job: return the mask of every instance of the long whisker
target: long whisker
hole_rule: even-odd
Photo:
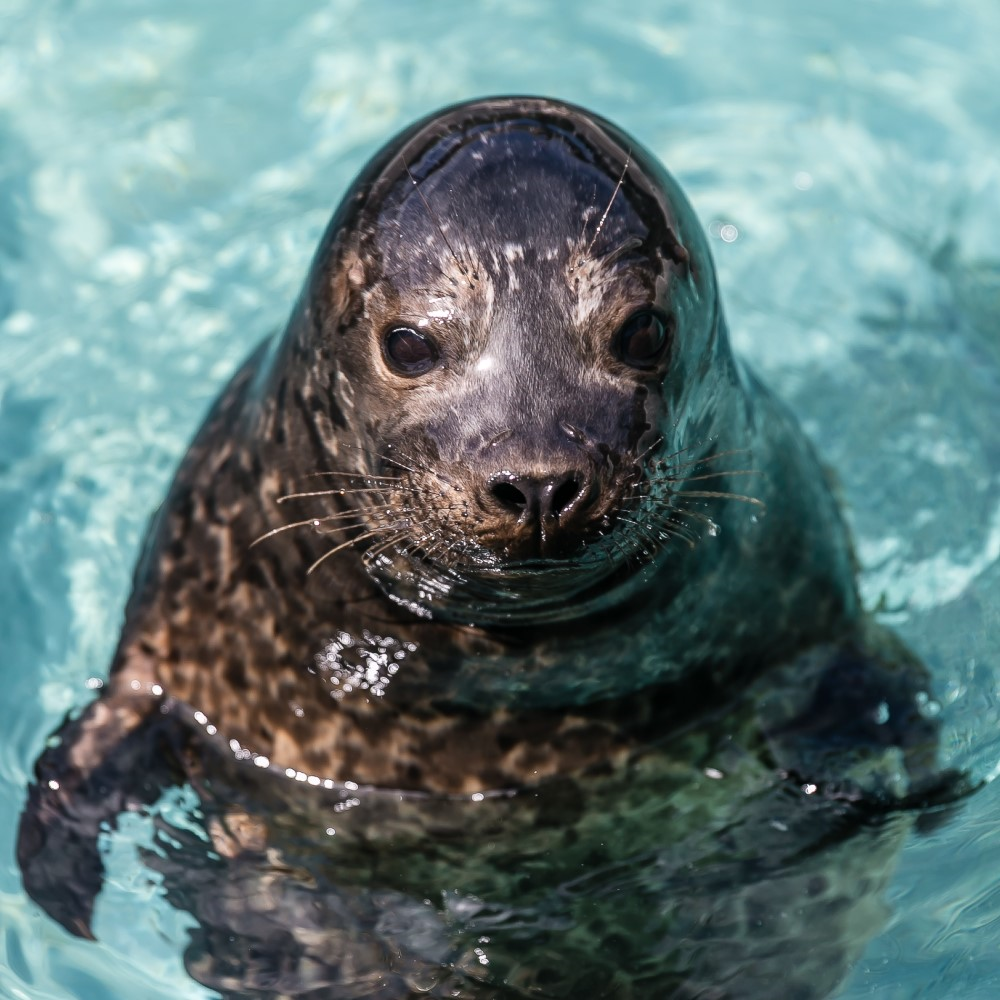
[[[576,267],[580,266],[588,260],[606,221],[616,198],[623,184],[631,159],[631,149],[629,149],[626,158],[621,174],[598,224],[593,237],[582,256],[578,261]]]
[[[269,538],[293,529],[306,526],[315,526],[319,524],[336,518],[346,516],[344,513],[328,515],[321,518],[310,518],[290,523],[271,529],[258,537],[250,543],[249,548],[253,548]],[[350,515],[359,516],[357,512],[351,511]]]
[[[676,491],[673,496],[684,497],[709,498],[715,498],[732,499],[752,504],[762,508],[766,506],[764,502],[758,498],[742,494],[717,491]]]
[[[328,490],[291,493],[276,498],[276,503],[282,503],[288,500],[325,496],[342,496],[356,494],[375,494],[390,487],[373,486],[365,488],[346,488],[336,487]],[[403,487],[395,486],[391,488],[393,492],[406,493],[419,493],[418,489],[414,487]]]
[[[336,471],[312,472],[306,478],[332,477],[337,476],[376,485],[381,484],[388,484],[406,481],[407,477],[399,476],[387,476],[358,472]]]
[[[310,526],[315,526],[337,520],[351,518],[361,518],[365,515],[386,511],[406,512],[410,508],[405,508],[401,511],[393,504],[388,503],[379,506],[358,510],[344,511],[318,517],[309,518],[287,524],[271,529],[254,540],[248,548],[252,548],[271,537],[299,527]]]
[[[364,472],[343,470],[326,470],[309,473],[306,477],[346,476],[344,477],[367,480],[392,481],[401,481],[406,477],[393,477],[368,473]]]
[[[318,558],[307,570],[307,576],[326,560],[343,549],[351,547],[370,538],[391,530],[399,531],[401,527],[400,522],[392,525],[381,526],[362,533],[362,534],[337,545]]]
[[[693,482],[732,476],[761,475],[760,469],[743,469],[741,470],[719,470],[694,476],[684,475],[671,475],[651,477],[649,481],[654,484],[664,484],[682,482]]]
[[[649,497],[643,498],[648,502],[661,505],[667,508],[669,512],[692,518],[704,524],[710,528],[717,528],[718,526],[715,520],[702,512],[686,507],[680,507],[675,505],[671,499],[664,499]]]
[[[667,525],[666,530],[686,539],[690,541],[692,546],[701,540],[701,535],[697,533],[691,528],[672,518],[668,518],[665,523]]]

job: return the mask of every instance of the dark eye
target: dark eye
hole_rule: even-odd
[[[424,374],[436,365],[438,358],[437,348],[431,339],[411,328],[399,325],[388,330],[383,339],[383,353],[388,366],[401,375],[412,377]]]
[[[658,313],[652,309],[644,308],[633,313],[623,324],[616,335],[616,350],[620,359],[631,367],[646,369],[654,367],[663,352],[668,340],[666,320]]]

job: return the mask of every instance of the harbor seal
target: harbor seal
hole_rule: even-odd
[[[194,976],[230,997],[734,997],[826,995],[879,922],[877,901],[911,808],[941,795],[929,678],[918,662],[861,611],[849,537],[819,461],[791,415],[732,354],[706,238],[678,185],[643,146],[597,115],[551,99],[495,98],[455,105],[408,128],[372,157],[334,213],[286,329],[256,350],[212,407],[148,532],[107,685],[40,756],[21,822],[18,857],[27,891],[67,929],[87,936],[102,875],[97,834],[124,810],[150,807],[171,783],[193,785],[211,848],[176,829],[157,858],[167,896],[198,919],[187,961]],[[789,971],[785,957],[794,943],[802,960]]]

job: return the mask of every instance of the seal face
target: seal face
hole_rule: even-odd
[[[310,296],[331,325],[328,393],[336,397],[349,436],[330,428],[314,457],[318,470],[336,454],[340,472],[352,471],[372,492],[329,507],[323,525],[358,512],[370,565],[388,595],[431,617],[482,623],[581,616],[600,602],[613,605],[616,589],[633,578],[636,561],[649,562],[677,530],[663,483],[653,483],[643,462],[665,450],[661,386],[668,375],[681,380],[684,357],[709,353],[717,319],[698,302],[715,296],[702,240],[684,245],[659,170],[644,152],[593,120],[568,118],[561,107],[537,100],[512,112],[502,101],[464,108],[419,127],[374,166],[336,218],[316,268]],[[621,531],[625,512],[636,511],[644,523],[642,532]],[[680,320],[685,344],[676,342]]]
[[[834,913],[863,909],[898,845],[898,826],[855,859],[821,849],[875,809],[926,799],[935,779],[936,726],[920,713],[929,697],[923,668],[861,615],[848,538],[816,457],[788,412],[732,357],[705,238],[677,184],[641,145],[590,112],[543,98],[497,98],[457,105],[411,126],[372,158],[333,216],[287,328],[250,357],[209,413],[150,529],[107,687],[39,758],[17,850],[27,889],[64,926],[86,935],[103,872],[95,843],[102,823],[155,801],[166,784],[189,780],[198,790],[218,863],[217,876],[175,846],[165,892],[199,919],[189,962],[195,976],[230,996],[621,996],[761,996],[773,993],[773,948],[730,945],[798,902],[828,931],[798,997],[824,995],[870,931],[830,930]],[[781,873],[773,892],[760,887],[760,870]],[[603,879],[629,888],[612,903]]]

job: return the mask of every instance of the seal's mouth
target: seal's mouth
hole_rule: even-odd
[[[624,599],[638,581],[647,579],[664,556],[663,547],[651,545],[629,529],[649,519],[634,502],[601,520],[602,528],[581,534],[561,533],[547,543],[536,535],[513,545],[509,541],[488,547],[467,536],[443,546],[432,541],[427,547],[398,544],[365,560],[370,572],[388,598],[425,617],[454,620],[469,624],[519,625],[570,620],[609,607]]]

